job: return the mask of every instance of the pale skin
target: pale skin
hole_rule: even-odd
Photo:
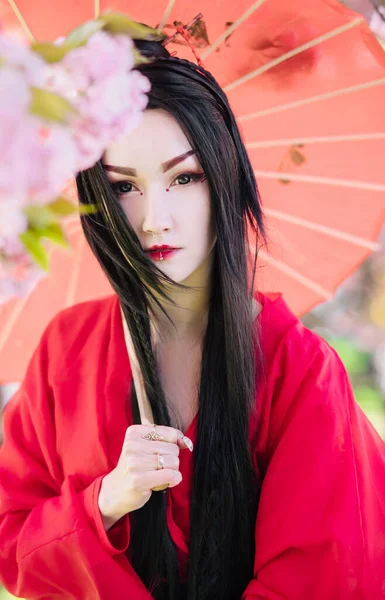
[[[180,483],[182,476],[179,470],[179,451],[192,446],[191,440],[185,440],[184,435],[198,410],[198,392],[203,338],[207,324],[213,251],[216,241],[212,220],[209,187],[207,181],[194,181],[186,173],[203,174],[203,169],[194,153],[165,172],[162,164],[193,149],[179,125],[169,113],[158,109],[144,112],[142,122],[134,131],[107,149],[103,159],[109,181],[114,185],[128,219],[139,239],[144,250],[154,245],[166,244],[180,249],[171,258],[155,263],[161,270],[175,281],[198,289],[184,291],[171,286],[167,288],[168,295],[178,303],[176,307],[162,300],[163,305],[176,326],[172,329],[156,306],[150,310],[152,340],[160,377],[170,414],[172,427],[156,426],[156,432],[164,436],[164,440],[156,442],[143,439],[143,435],[154,429],[146,425],[135,425],[128,427],[117,467],[104,477],[99,496],[99,507],[107,530],[124,515],[143,506],[151,498],[152,488],[167,484],[171,487]],[[135,169],[135,175],[110,170],[111,166]],[[164,469],[158,469],[157,452],[164,456]],[[260,312],[261,307],[255,303],[254,317]]]

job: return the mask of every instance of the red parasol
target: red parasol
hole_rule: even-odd
[[[0,0],[0,19],[5,29],[41,40],[52,40],[107,9],[128,13],[132,19],[157,27],[171,37],[167,49],[181,57],[196,61],[198,57],[224,88],[237,118],[258,180],[270,239],[270,246],[261,250],[257,284],[263,292],[281,291],[292,310],[300,315],[333,296],[337,288],[378,246],[377,239],[385,217],[385,172],[383,166],[385,151],[384,107],[385,103],[385,53],[361,17],[335,0],[301,0],[215,1],[202,0],[193,11],[188,0],[140,2],[117,0],[108,4],[96,0],[93,13],[89,2],[70,0],[52,3],[47,0],[18,0],[17,7],[12,0]],[[87,246],[78,222],[67,223],[73,251],[53,248],[50,275],[38,285],[29,298],[12,301],[0,308],[0,382],[15,381],[23,377],[26,364],[47,322],[61,309],[71,304],[112,293],[110,286]]]

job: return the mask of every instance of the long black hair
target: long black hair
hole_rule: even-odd
[[[147,109],[165,109],[176,119],[197,154],[209,184],[212,212],[217,239],[214,251],[208,321],[203,346],[190,516],[189,568],[187,585],[181,594],[177,554],[167,526],[166,515],[166,493],[154,493],[144,507],[131,513],[131,540],[127,555],[139,576],[157,600],[177,600],[182,596],[189,600],[239,600],[253,573],[255,547],[254,528],[261,484],[253,464],[252,449],[248,441],[249,419],[255,407],[256,390],[263,371],[263,358],[259,341],[259,328],[252,315],[251,291],[254,287],[259,243],[261,239],[267,244],[262,210],[255,176],[233,114],[225,94],[209,72],[189,61],[172,57],[160,43],[136,41],[136,45],[142,54],[154,58],[151,62],[135,67],[150,79],[151,85]],[[96,203],[99,210],[95,215],[82,215],[82,225],[87,241],[118,296],[140,361],[147,393],[156,424],[171,425],[167,402],[159,378],[150,336],[149,303],[167,297],[164,284],[170,281],[145,254],[106,176],[101,162],[78,175],[77,184],[80,202],[84,204]]]

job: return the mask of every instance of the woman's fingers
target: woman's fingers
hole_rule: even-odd
[[[100,490],[98,501],[102,516],[115,518],[115,521],[125,514],[142,507],[151,497],[152,492],[178,485],[182,480],[182,476],[179,470],[179,456],[180,448],[189,447],[191,440],[185,441],[182,433],[174,428],[161,426],[157,427],[150,425],[134,425],[127,428],[121,453],[116,467],[103,478],[103,485]],[[154,435],[146,437],[149,433],[158,434],[161,439],[155,439],[159,436]],[[158,458],[157,454],[162,455],[162,459]]]
[[[178,444],[182,449],[187,448],[191,451],[189,452],[193,452],[193,443],[190,438],[182,434],[183,437],[180,439],[178,439]]]
[[[176,444],[179,437],[184,435],[178,430],[172,427],[153,425],[131,425],[127,430],[126,434],[133,439],[143,439],[143,436],[153,434],[157,435],[162,436],[162,441]],[[145,440],[151,442],[156,441],[153,439]]]
[[[177,445],[179,448],[184,449],[188,448],[192,453],[193,449],[193,442],[180,431],[174,428],[165,426],[141,425],[131,425],[126,431],[125,441],[132,441],[142,440],[142,439],[150,444],[159,444],[167,443]],[[162,436],[160,440],[156,439],[147,439],[142,436],[155,434]],[[157,450],[153,445],[151,452],[160,452],[158,453],[166,452],[163,446],[158,446]]]
[[[155,470],[166,469],[179,470],[180,462],[178,456],[170,454],[165,454],[159,453],[163,459],[163,467],[159,466],[161,464],[161,460],[158,461],[158,454],[147,454],[140,456],[136,455],[130,456],[129,468],[132,470]]]
[[[182,481],[182,476],[180,472],[172,469],[162,469],[160,470],[144,471],[137,475],[136,485],[137,489],[141,489],[145,492],[164,485],[168,484],[169,487],[172,487],[178,484]]]
[[[126,455],[153,455],[157,454],[177,456],[179,455],[180,449],[178,445],[165,442],[160,442],[141,440],[136,440],[134,441],[128,441],[126,448]]]

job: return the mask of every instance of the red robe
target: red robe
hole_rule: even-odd
[[[124,555],[129,543],[130,521],[127,514],[106,533],[98,507],[98,494],[103,476],[116,466],[127,427],[132,423],[131,402],[127,395],[132,375],[125,345],[117,295],[103,299],[79,304],[58,314],[46,329],[31,360],[21,388],[8,403],[4,412],[4,442],[0,452],[0,579],[12,594],[36,600],[150,600],[151,596]],[[256,550],[254,575],[241,600],[378,600],[385,597],[385,445],[356,403],[344,366],[335,351],[318,335],[304,327],[287,306],[282,296],[257,294],[263,308],[259,318],[262,347],[266,358],[266,381],[262,381],[255,400],[260,421],[255,460],[264,475],[260,502],[255,528]],[[180,450],[182,483],[168,491],[168,525],[182,565],[187,563],[189,537],[189,503],[193,458],[189,450]],[[195,442],[196,419],[186,433]],[[255,432],[256,423],[251,419],[250,436]]]

